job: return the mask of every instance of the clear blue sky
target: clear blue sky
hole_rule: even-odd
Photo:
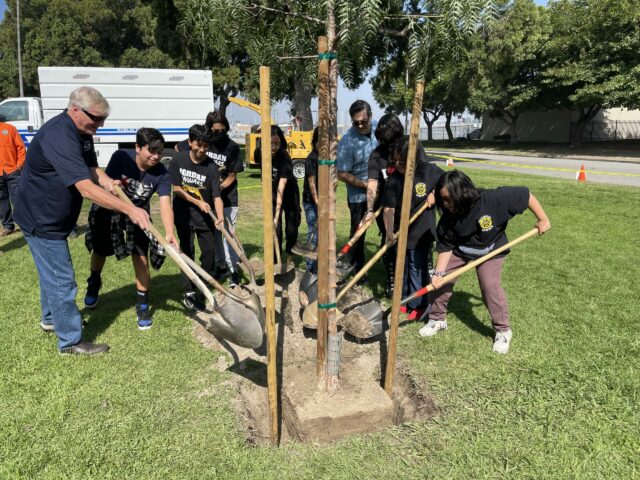
[[[370,84],[366,81],[361,87],[356,90],[348,90],[340,83],[338,93],[340,113],[338,119],[338,123],[342,123],[344,119],[344,113],[350,104],[357,99],[362,99],[367,101],[372,104],[374,117],[378,117],[382,114],[382,110],[376,103],[372,96]],[[238,121],[245,122],[255,122],[257,118],[243,108],[232,106],[228,112],[230,117],[231,123]],[[283,123],[288,122],[288,104],[280,103],[274,107],[274,115],[279,123]],[[0,0],[0,18],[4,18],[4,13],[6,9],[6,4],[5,0]],[[547,5],[547,0],[535,0],[537,4],[543,5]],[[311,108],[316,111],[317,105],[315,101]]]

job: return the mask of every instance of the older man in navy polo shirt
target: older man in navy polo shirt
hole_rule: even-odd
[[[58,347],[61,354],[96,354],[108,351],[109,345],[97,344],[82,340],[82,321],[75,300],[77,286],[67,240],[79,216],[83,197],[101,206],[127,214],[134,223],[147,230],[149,224],[149,216],[145,210],[128,205],[113,194],[114,181],[98,168],[92,137],[109,115],[109,103],[95,88],[81,87],[71,93],[67,110],[46,122],[33,138],[28,151],[16,198],[14,217],[23,232],[35,262],[39,277],[42,314],[41,328],[46,331],[55,331],[58,337]]]

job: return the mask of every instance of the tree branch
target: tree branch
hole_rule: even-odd
[[[323,25],[327,23],[324,20],[314,17],[306,15],[296,12],[282,10],[251,3],[250,7],[254,9],[258,9],[262,10],[276,13],[281,14],[287,16],[291,16],[303,19]]]

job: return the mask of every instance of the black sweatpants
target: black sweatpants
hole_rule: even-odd
[[[182,225],[183,226],[176,225],[176,229],[178,236],[181,251],[186,254],[189,258],[194,259],[195,251],[194,237],[197,236],[200,249],[200,266],[213,277],[215,270],[215,245],[214,240],[215,238],[213,230],[196,230],[191,227]],[[195,291],[196,288],[189,278],[183,273],[183,283],[185,291]]]
[[[301,211],[299,201],[299,197],[296,202],[295,196],[294,200],[290,202],[283,201],[283,205],[281,211],[276,230],[276,234],[278,239],[278,245],[273,247],[279,248],[282,254],[283,230],[282,225],[283,217],[285,222],[285,251],[291,254],[291,250],[297,242],[298,236],[298,231],[301,221]],[[275,200],[273,206],[273,215],[275,215]]]

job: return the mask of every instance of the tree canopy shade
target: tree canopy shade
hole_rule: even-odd
[[[87,0],[80,2],[72,0],[31,0],[20,4],[24,80],[26,95],[38,95],[37,66],[83,66],[172,67],[177,65],[172,58],[158,48],[155,37],[156,27],[156,16],[149,3],[138,0],[109,1],[105,0]],[[18,95],[17,69],[15,0],[8,0],[4,19],[0,26],[0,43],[2,50],[0,61],[0,95],[4,97]]]
[[[594,118],[601,109],[619,107],[634,109],[640,108],[640,3],[636,0],[559,0],[550,5],[548,11],[553,33],[546,47],[544,68],[542,76],[545,96],[554,107],[578,110],[579,116],[572,130],[572,144],[580,144],[585,125]]]
[[[469,110],[479,116],[485,114],[502,119],[510,128],[510,139],[513,143],[517,142],[517,122],[522,113],[532,110],[539,110],[545,107],[545,98],[542,94],[541,61],[547,43],[551,35],[551,29],[546,9],[536,5],[533,0],[516,0],[507,6],[500,18],[491,25],[491,29],[480,36],[471,53],[472,68],[475,73],[470,85]]]

